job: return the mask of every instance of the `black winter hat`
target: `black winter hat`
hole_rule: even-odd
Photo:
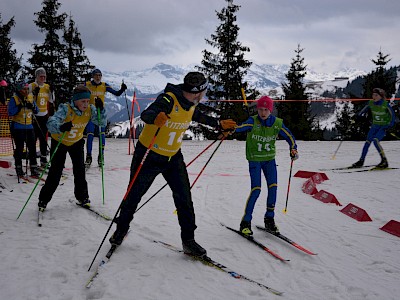
[[[385,97],[385,91],[383,89],[379,88],[374,88],[372,92],[380,95],[382,98]]]
[[[202,73],[198,72],[189,72],[185,77],[182,89],[185,91],[189,93],[193,93],[194,94],[199,93],[207,89],[208,85],[208,81]]]

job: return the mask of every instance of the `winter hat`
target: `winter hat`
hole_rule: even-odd
[[[102,72],[98,69],[97,68],[93,70],[92,73],[92,78],[95,74],[99,74],[102,75]]]
[[[6,87],[9,85],[7,83],[4,79],[0,81],[0,86],[2,87]]]
[[[44,68],[42,67],[41,67],[37,69],[36,68],[35,75],[36,78],[40,76],[41,75],[45,75],[46,77],[46,72]]]
[[[82,85],[79,85],[75,87],[73,91],[73,95],[72,99],[73,101],[77,101],[83,99],[90,99],[91,92],[90,91],[86,86]]]
[[[273,110],[273,101],[270,97],[266,96],[262,96],[261,98],[257,100],[257,108],[265,108],[269,110],[271,113]]]
[[[27,88],[29,86],[28,83],[24,82],[26,81],[21,81],[16,83],[15,84],[15,89],[17,92],[22,90],[23,88]]]
[[[184,81],[182,88],[183,91],[194,94],[199,93],[207,89],[208,85],[208,81],[207,80],[203,74],[199,72],[190,72],[185,76]]]
[[[374,88],[372,91],[372,93],[376,93],[380,95],[382,98],[385,97],[385,91],[383,89],[379,88]]]

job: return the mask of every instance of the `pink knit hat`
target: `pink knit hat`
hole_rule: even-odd
[[[269,110],[271,113],[273,110],[273,101],[270,97],[266,96],[262,96],[261,98],[257,100],[257,108],[265,108]]]

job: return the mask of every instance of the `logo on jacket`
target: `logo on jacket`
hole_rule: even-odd
[[[178,106],[176,104],[175,108],[175,112],[178,112],[179,110]]]

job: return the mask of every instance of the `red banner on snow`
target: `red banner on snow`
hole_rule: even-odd
[[[348,204],[348,205],[341,210],[339,211],[357,220],[358,221],[373,221],[365,210],[359,207],[358,207],[351,203]]]
[[[334,195],[326,191],[322,190],[320,190],[320,191],[313,195],[312,197],[325,203],[334,203],[339,206],[342,206]]]
[[[310,178],[305,182],[303,183],[302,187],[302,191],[307,194],[313,195],[317,193],[318,191],[316,187],[316,183],[314,182],[312,178]]]
[[[294,176],[294,177],[307,178],[315,177],[316,183],[319,183],[325,180],[327,180],[329,179],[325,173],[315,172],[311,171],[307,171],[299,170]]]
[[[393,220],[390,221],[382,227],[380,229],[384,231],[394,235],[398,237],[400,237],[400,222]]]
[[[10,168],[12,165],[13,164],[9,161],[0,160],[0,167],[5,168]]]

